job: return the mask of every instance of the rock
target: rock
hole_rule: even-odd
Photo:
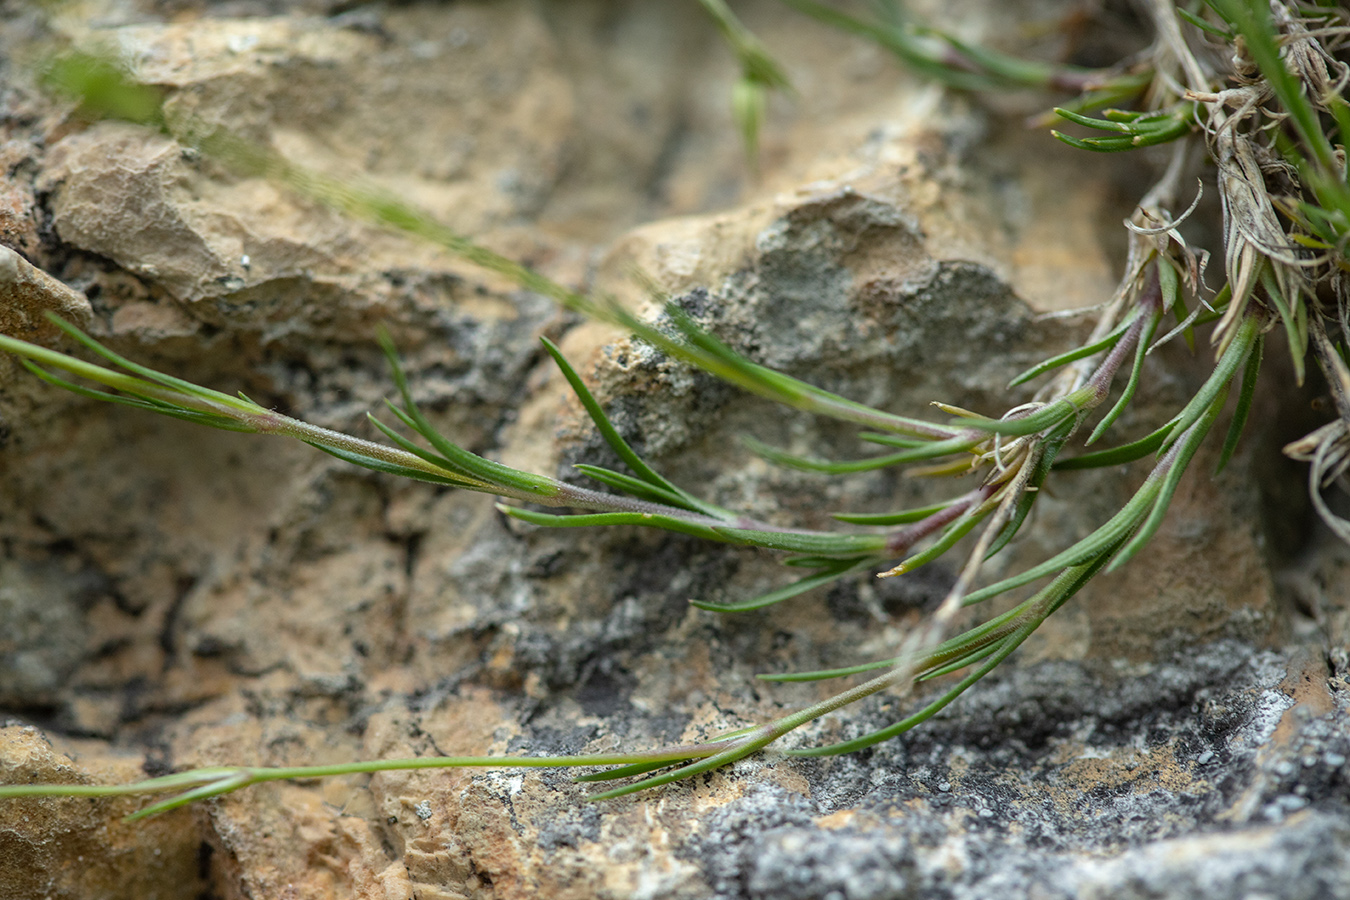
[[[1344,860],[1348,843],[1343,817],[1308,813],[1277,827],[1254,828],[1242,835],[1193,837],[1161,841],[1103,864],[1079,863],[1062,880],[1063,897],[1181,897],[1233,895],[1242,892],[1292,897],[1334,895],[1350,887]]]
[[[18,180],[8,180],[0,189],[0,238],[6,249],[14,248],[23,253],[31,253],[37,250],[39,243],[37,216],[38,203],[33,191],[28,189]],[[16,171],[30,164],[36,154],[36,149],[26,141],[10,140],[0,147],[0,163],[7,172]]]
[[[0,702],[10,709],[47,706],[58,702],[67,679],[76,666],[83,661],[87,648],[89,625],[85,614],[89,605],[89,591],[71,592],[71,581],[64,572],[46,570],[44,566],[32,564],[26,565],[17,560],[2,560],[0,564],[0,619],[6,623],[6,635],[0,642]]]
[[[0,894],[7,897],[47,897],[60,900],[94,897],[161,900],[192,894],[207,888],[198,868],[202,841],[193,810],[179,810],[148,822],[130,823],[118,820],[136,810],[138,802],[130,799],[111,801],[70,798],[9,800],[0,805]],[[38,729],[10,721],[0,725],[0,783],[114,783],[143,778],[138,759],[112,755],[105,746],[85,744],[85,751],[69,755],[57,750]]]
[[[90,317],[90,308],[86,298],[33,265],[8,246],[0,246],[0,286],[5,293],[7,303],[0,311],[0,333],[39,343],[51,343],[59,333],[55,326],[45,318],[45,314],[52,313],[61,316],[73,324],[84,325]]]
[[[166,885],[228,897],[635,898],[1126,896],[1340,895],[1346,882],[1346,659],[1319,643],[1344,644],[1347,603],[1340,552],[1316,548],[1286,572],[1273,548],[1305,539],[1295,517],[1261,459],[1275,432],[1256,432],[1219,481],[1199,457],[1160,536],[1134,564],[1093,584],[1011,660],[920,729],[857,755],[811,760],[765,755],[655,793],[594,805],[564,771],[437,770],[260,786],[148,824],[118,823],[139,800],[0,803],[0,896],[153,896]],[[6,60],[46,30],[76,42],[113,38],[169,97],[169,120],[225,124],[309,167],[369,179],[564,282],[644,302],[624,273],[636,262],[697,321],[752,358],[859,400],[917,414],[934,398],[996,413],[1025,397],[1002,389],[1014,373],[1083,337],[1082,320],[1041,315],[1099,301],[1114,288],[1113,236],[1126,213],[1099,161],[1003,126],[997,113],[915,82],[872,48],[761,3],[743,4],[747,21],[793,68],[797,100],[771,108],[759,180],[748,177],[724,101],[737,72],[702,20],[672,5],[572,2],[567,9],[524,3],[364,6],[254,4],[262,18],[109,2],[79,22],[30,12],[0,35]],[[686,603],[741,599],[785,582],[772,556],[647,530],[540,530],[502,517],[485,497],[385,479],[274,439],[216,433],[47,391],[23,379],[0,384],[0,592],[9,643],[0,637],[0,704],[59,736],[82,735],[78,757],[63,756],[27,726],[5,728],[0,760],[5,780],[133,780],[142,774],[110,748],[140,748],[150,772],[224,763],[287,765],[432,755],[575,753],[699,740],[824,698],[829,685],[763,685],[753,674],[887,657],[952,582],[950,563],[898,580],[861,579],[754,614],[721,618]],[[15,273],[38,292],[18,316],[60,307],[134,359],[326,425],[368,435],[391,381],[371,336],[387,321],[428,416],[465,447],[537,471],[580,479],[571,462],[613,463],[536,341],[557,337],[625,436],[665,473],[710,499],[775,520],[825,527],[830,512],[908,507],[953,489],[885,472],[837,481],[768,466],[739,447],[744,433],[798,452],[854,457],[870,452],[851,429],[774,408],[437,251],[351,220],[128,125],[78,123],[8,68],[29,123],[0,235],[57,279],[10,253]],[[1060,549],[1117,510],[1143,473],[1065,474],[1003,566],[1024,566]],[[1123,429],[1141,435],[1183,403],[1208,361],[1161,352]],[[898,720],[925,695],[880,697],[803,728],[795,747],[854,737]],[[85,857],[68,882],[34,882]],[[1277,602],[1285,586],[1308,614]]]

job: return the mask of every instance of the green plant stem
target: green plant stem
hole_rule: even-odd
[[[724,746],[721,742],[674,746],[644,753],[611,753],[548,757],[426,757],[371,760],[325,765],[281,767],[217,767],[197,769],[133,783],[116,785],[86,784],[0,785],[0,798],[51,797],[101,798],[174,792],[190,786],[189,791],[141,810],[127,818],[134,819],[161,813],[193,801],[230,792],[261,783],[285,780],[301,780],[394,771],[476,767],[507,768],[545,768],[598,766],[641,763],[663,764],[719,754]]]

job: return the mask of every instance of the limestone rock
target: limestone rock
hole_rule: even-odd
[[[745,433],[794,451],[853,457],[869,452],[852,430],[774,408],[429,248],[350,220],[129,126],[81,123],[37,91],[21,60],[37,37],[113,41],[168,98],[169,121],[222,123],[313,168],[370,179],[560,280],[643,302],[624,272],[637,262],[700,323],[754,359],[866,402],[918,414],[931,399],[1001,412],[1009,376],[1082,336],[1081,321],[1041,315],[1102,300],[1115,286],[1109,236],[1126,213],[1098,162],[1003,125],[997,112],[918,83],[873,49],[762,2],[743,4],[746,21],[793,66],[797,100],[771,108],[760,180],[748,178],[725,104],[736,68],[703,20],[672,3],[310,4],[158,4],[99,1],[80,17],[27,10],[0,34],[7,102],[36,111],[7,121],[24,161],[0,200],[0,237],[32,299],[0,302],[6,333],[56,307],[135,359],[333,427],[364,433],[391,384],[371,335],[387,321],[433,422],[470,449],[537,471],[578,479],[571,462],[611,462],[535,341],[557,337],[626,436],[666,474],[712,500],[785,522],[825,526],[830,512],[907,507],[951,488],[880,473],[839,482],[770,467],[738,446]],[[1242,890],[1292,897],[1345,893],[1347,710],[1345,559],[1325,549],[1282,571],[1269,518],[1296,520],[1261,461],[1280,436],[1256,431],[1220,481],[1199,458],[1148,556],[1093,585],[1012,660],[922,728],[863,754],[819,760],[755,759],[658,792],[594,806],[563,771],[437,771],[261,786],[146,825],[118,823],[135,801],[0,804],[0,896],[162,896],[203,887],[226,898],[678,898],[1134,896],[1227,898]],[[951,582],[941,564],[907,579],[861,580],[744,617],[717,617],[686,602],[743,598],[786,580],[771,556],[651,531],[541,531],[501,517],[488,498],[391,481],[270,438],[220,434],[43,390],[22,379],[0,384],[1,705],[50,732],[86,738],[65,757],[26,725],[0,732],[0,778],[110,780],[199,765],[324,763],[356,758],[600,751],[701,739],[823,698],[826,686],[757,684],[753,674],[886,657]],[[1042,560],[1115,511],[1143,475],[1112,471],[1067,477],[1004,565]],[[1206,361],[1158,353],[1125,431],[1142,434],[1186,399]],[[858,735],[899,719],[917,698],[884,697],[816,723],[790,740],[817,743]],[[1278,602],[1285,586],[1307,613]]]
[[[49,897],[55,900],[78,900],[90,897],[162,900],[192,895],[206,887],[199,872],[198,855],[202,843],[193,811],[181,810],[139,825],[118,820],[136,810],[137,802],[73,799],[13,800],[0,805],[0,897]],[[136,759],[116,756],[91,743],[70,755],[59,751],[35,728],[8,721],[0,726],[0,780],[4,782],[82,783],[119,782],[145,777]]]
[[[87,298],[35,266],[8,246],[0,246],[0,291],[4,291],[5,303],[0,308],[0,334],[44,344],[52,343],[60,332],[47,318],[47,314],[55,314],[78,326],[87,324],[91,312]],[[0,368],[0,386],[8,386],[17,368],[12,361],[6,361]],[[14,241],[19,246],[23,241]]]

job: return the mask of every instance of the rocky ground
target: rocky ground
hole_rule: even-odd
[[[906,507],[943,488],[885,473],[837,482],[769,467],[739,447],[743,433],[805,453],[861,454],[853,431],[770,407],[436,250],[341,216],[130,125],[87,122],[36,86],[41,59],[61,46],[114,47],[168,94],[173,116],[223,123],[309,167],[389,187],[463,232],[568,284],[642,302],[627,272],[639,264],[708,328],[756,359],[869,403],[919,414],[933,398],[993,412],[1019,400],[1001,389],[1011,375],[1087,333],[1089,319],[1043,315],[1103,301],[1113,291],[1125,238],[1119,224],[1148,180],[1148,160],[1086,158],[1021,125],[1047,98],[975,100],[915,80],[878,49],[758,1],[736,7],[788,68],[797,93],[772,102],[756,174],[747,165],[728,109],[735,64],[693,3],[388,3],[93,0],[63,4],[0,3],[5,181],[0,186],[0,329],[55,344],[39,313],[54,308],[134,359],[326,426],[367,435],[391,383],[373,333],[387,323],[434,423],[467,447],[520,467],[565,477],[608,454],[535,339],[558,339],[627,436],[675,481],[761,517],[824,526],[831,511]],[[1219,478],[1199,459],[1156,542],[1129,566],[1094,583],[1001,668],[920,730],[860,754],[817,761],[764,757],[646,795],[592,805],[566,772],[438,771],[264,786],[142,823],[120,821],[140,800],[0,802],[0,897],[529,898],[1329,897],[1350,895],[1349,552],[1313,527],[1299,469],[1280,460],[1277,447],[1307,430],[1309,396],[1269,390],[1239,456]],[[0,774],[5,781],[115,781],[210,764],[305,764],[384,756],[573,753],[696,739],[820,699],[824,687],[756,683],[753,673],[846,664],[887,655],[945,591],[951,569],[846,585],[761,612],[726,618],[688,607],[689,598],[729,602],[785,581],[770,556],[650,531],[545,531],[503,518],[487,498],[369,474],[280,439],[212,432],[60,393],[2,359],[0,373]],[[964,3],[961,22],[1014,48],[1105,62],[1146,42],[1127,10],[1108,3],[1072,33],[1073,3]],[[1064,475],[1006,565],[1044,558],[1108,517],[1143,475],[1125,470]],[[1156,359],[1124,431],[1137,434],[1172,415],[1206,362],[1173,347]],[[790,738],[801,745],[857,735],[899,719],[916,699],[896,696],[842,711]]]

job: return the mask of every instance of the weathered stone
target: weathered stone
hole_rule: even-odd
[[[80,900],[91,897],[161,900],[195,895],[206,887],[198,868],[202,841],[194,811],[180,810],[146,822],[130,823],[119,820],[141,805],[133,800],[69,799],[17,799],[0,804],[0,896]],[[13,722],[0,724],[0,781],[80,784],[136,780],[143,777],[138,757],[114,756],[103,746],[83,741],[78,752],[59,752],[38,729]]]
[[[89,303],[85,297],[31,264],[8,246],[0,246],[0,290],[4,291],[6,302],[0,309],[0,333],[40,343],[51,342],[60,332],[46,317],[48,313],[56,314],[77,325],[84,325],[90,317]]]
[[[58,896],[165,896],[165,884],[196,893],[199,856],[220,897],[503,898],[1148,896],[1226,898],[1245,891],[1292,897],[1345,893],[1347,659],[1340,649],[1347,631],[1344,558],[1318,549],[1291,574],[1275,572],[1262,519],[1294,514],[1262,503],[1260,447],[1280,437],[1257,432],[1218,482],[1199,457],[1157,539],[1132,565],[1093,584],[1002,668],[920,729],[859,755],[813,760],[762,757],[647,795],[591,806],[565,772],[444,770],[258,787],[146,825],[117,823],[137,802],[49,801],[0,805],[0,896],[38,896],[36,874],[85,857],[84,870],[47,888]],[[101,15],[49,20],[28,11],[0,50],[55,28],[75,42],[111,37],[169,97],[170,120],[222,123],[311,167],[368,178],[559,279],[643,302],[625,271],[637,262],[698,321],[750,357],[863,401],[914,414],[934,398],[997,413],[1023,397],[1002,390],[1010,375],[1081,336],[1080,324],[1039,315],[1102,300],[1115,286],[1109,236],[1125,213],[1097,160],[1001,126],[999,116],[912,80],[873,48],[758,2],[740,11],[793,70],[797,100],[771,109],[758,184],[748,177],[725,104],[736,66],[703,21],[675,4],[525,3],[305,7],[300,15],[266,2],[199,18],[185,5],[100,3]],[[825,697],[828,685],[763,685],[753,674],[887,657],[951,581],[941,564],[902,580],[861,579],[759,614],[720,618],[686,601],[741,599],[787,580],[773,557],[651,531],[546,531],[502,518],[488,498],[391,481],[272,439],[213,433],[13,382],[0,395],[9,440],[0,447],[0,570],[9,638],[0,702],[58,732],[101,736],[64,760],[29,729],[5,729],[4,780],[132,780],[139,771],[92,748],[139,747],[152,771],[226,763],[286,765],[381,757],[598,751],[700,739]],[[664,472],[712,500],[780,521],[825,527],[832,511],[902,508],[953,488],[880,473],[839,482],[770,467],[738,447],[741,433],[813,454],[865,455],[853,430],[774,408],[428,248],[349,220],[129,126],[79,124],[24,86],[34,109],[0,235],[51,270],[39,308],[91,309],[94,333],[135,359],[336,428],[359,431],[391,387],[371,334],[387,320],[428,415],[460,443],[524,468],[578,479],[569,462],[613,462],[536,344],[540,333],[557,337],[626,436]],[[1065,474],[1004,566],[1044,559],[1112,514],[1143,473]],[[1207,361],[1159,353],[1125,429],[1138,434],[1175,411]],[[856,736],[901,718],[924,694],[850,707],[788,739],[796,747]],[[1280,606],[1276,574],[1310,614]],[[1000,7],[990,28],[1020,20]]]

